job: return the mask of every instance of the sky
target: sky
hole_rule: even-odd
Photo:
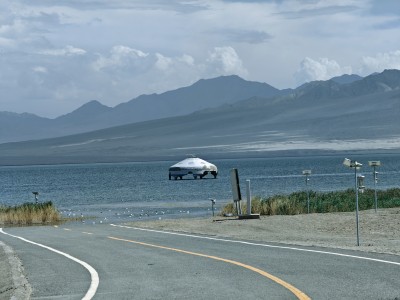
[[[251,81],[265,82],[279,89],[294,88],[311,80],[324,80],[344,74],[356,74],[364,76],[387,69],[400,69],[400,1],[392,0],[182,0],[0,0],[0,110],[20,113],[27,112],[51,118],[68,113],[91,100],[97,100],[105,105],[113,107],[143,94],[160,93],[190,85],[201,79],[234,74]]]

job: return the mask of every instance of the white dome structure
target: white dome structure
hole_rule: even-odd
[[[198,176],[201,180],[205,176],[209,174],[213,175],[215,179],[218,173],[218,169],[215,165],[208,162],[199,158],[193,157],[195,158],[188,158],[181,161],[173,165],[169,169],[169,181],[172,178],[176,179],[181,179],[185,176],[190,174],[194,176],[192,177],[196,180]]]

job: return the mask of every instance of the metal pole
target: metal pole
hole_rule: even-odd
[[[374,176],[374,192],[375,208],[375,214],[377,211],[377,196],[376,183],[377,179],[376,174],[376,167],[374,164],[373,168]]]
[[[250,184],[250,180],[246,180],[246,186],[247,202],[247,215],[251,215],[251,195]]]
[[[354,166],[355,172],[355,182],[356,200],[356,222],[357,240],[357,246],[360,246],[359,239],[359,213],[358,196],[358,192],[357,175],[357,164],[356,162]]]
[[[309,215],[310,211],[310,200],[309,196],[308,181],[308,175],[306,175],[306,184],[307,200],[307,212]]]

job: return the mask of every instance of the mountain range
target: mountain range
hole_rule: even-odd
[[[51,120],[38,119],[31,115],[17,115],[30,121],[35,120],[37,127],[47,122],[60,122],[65,130],[73,128],[72,124],[78,128],[90,128],[92,120],[112,124],[117,121],[104,116],[119,116],[119,122],[130,122],[123,125],[72,135],[40,140],[0,144],[0,164],[107,162],[164,159],[174,159],[192,154],[209,158],[216,157],[220,158],[262,156],[288,152],[303,155],[341,151],[398,151],[400,147],[400,70],[386,70],[363,78],[355,75],[336,77],[326,81],[316,81],[305,84],[295,89],[278,90],[266,84],[245,81],[235,75],[200,81],[191,86],[162,94],[143,96],[114,108],[109,108],[92,101],[70,114]],[[134,112],[146,101],[140,114],[129,113],[129,107],[135,106]],[[185,106],[179,110],[168,105],[169,101]]]
[[[104,105],[95,100],[89,102],[72,112],[54,119],[43,118],[32,114],[20,114],[5,112],[0,112],[0,143],[56,137],[80,133],[121,125],[162,118],[184,115],[203,109],[236,102],[253,96],[268,97],[285,93],[265,83],[246,81],[237,76],[224,76],[212,79],[201,80],[190,86],[167,92],[161,94],[143,95],[124,103],[118,105],[112,108]]]

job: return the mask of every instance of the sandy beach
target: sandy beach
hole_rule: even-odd
[[[190,219],[180,219],[149,221],[129,222],[131,226],[197,234],[205,234],[213,236],[257,241],[262,242],[275,242],[294,245],[329,247],[400,255],[400,207],[390,209],[380,209],[377,213],[373,210],[361,211],[359,215],[359,228],[360,246],[357,246],[356,223],[355,212],[318,214],[283,216],[264,216],[257,220],[239,220],[235,218],[213,217]]]

